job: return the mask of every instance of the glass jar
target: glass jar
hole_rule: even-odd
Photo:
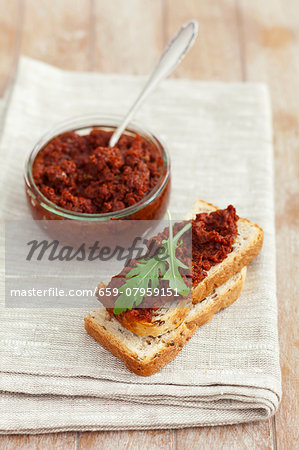
[[[169,201],[170,189],[170,159],[165,145],[161,143],[161,140],[141,125],[133,123],[129,126],[125,133],[133,136],[137,134],[154,144],[161,154],[163,163],[161,176],[157,183],[154,187],[145,197],[135,204],[126,208],[112,212],[91,214],[77,212],[65,209],[55,204],[43,195],[36,185],[33,176],[33,164],[38,153],[54,138],[66,132],[72,131],[82,135],[87,134],[94,128],[102,129],[106,131],[113,131],[118,125],[122,118],[118,116],[86,116],[59,123],[59,126],[55,127],[41,138],[34,147],[26,163],[25,172],[25,184],[26,194],[33,218],[36,220],[61,220],[92,221],[105,222],[111,219],[148,220],[158,220],[162,218],[166,210]]]

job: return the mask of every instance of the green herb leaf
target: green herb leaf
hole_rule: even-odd
[[[136,265],[126,276],[126,281],[119,290],[120,294],[115,303],[113,314],[118,314],[132,308],[141,304],[149,287],[152,291],[159,286],[159,280],[168,280],[171,289],[181,295],[185,296],[189,293],[190,289],[185,283],[179,271],[180,267],[188,270],[188,267],[179,260],[175,254],[177,248],[182,245],[182,241],[179,241],[180,237],[191,227],[191,223],[186,224],[173,238],[173,230],[171,222],[171,217],[168,210],[169,224],[169,238],[161,244],[161,252],[165,255],[164,259],[159,259],[159,254],[147,259],[142,259],[138,261]]]
[[[168,210],[169,226],[169,236],[168,240],[164,244],[167,249],[169,257],[167,261],[168,263],[168,269],[164,275],[163,280],[169,280],[169,286],[172,290],[177,291],[177,293],[185,296],[189,293],[190,289],[185,283],[179,271],[179,267],[187,269],[188,267],[184,264],[176,257],[175,252],[177,245],[178,240],[184,232],[191,228],[191,222],[181,229],[174,238],[173,235],[173,230],[171,222],[171,216]]]
[[[129,278],[119,290],[120,294],[115,303],[114,310],[114,314],[118,314],[128,309],[132,309],[134,302],[137,307],[146,295],[146,290],[150,287],[152,291],[158,286],[159,280],[165,273],[166,269],[164,261],[160,261],[155,256],[147,260],[140,260],[136,265],[125,277]]]

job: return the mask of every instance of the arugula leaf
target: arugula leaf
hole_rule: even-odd
[[[187,269],[189,268],[179,260],[175,254],[177,248],[182,245],[182,241],[178,242],[181,236],[191,227],[191,223],[186,224],[174,237],[171,221],[171,217],[168,210],[169,226],[169,238],[161,244],[161,253],[148,259],[142,259],[138,261],[136,265],[126,276],[126,281],[119,290],[120,294],[115,303],[113,313],[118,314],[132,308],[141,304],[145,296],[148,288],[150,287],[152,291],[159,286],[159,280],[165,280],[169,281],[169,287],[181,295],[185,296],[189,293],[190,289],[185,283],[179,271],[179,267]],[[158,259],[162,252],[164,259]],[[139,292],[142,290],[145,294]],[[130,293],[132,295],[126,295]]]
[[[177,242],[181,235],[185,232],[191,227],[191,222],[181,229],[174,238],[173,235],[173,230],[171,222],[171,216],[168,210],[169,226],[169,239],[163,244],[167,247],[169,257],[167,261],[168,263],[168,269],[164,275],[163,280],[169,280],[169,286],[172,290],[176,290],[178,294],[184,295],[185,296],[189,293],[190,289],[185,283],[179,271],[179,267],[187,269],[189,268],[184,264],[176,257],[175,252],[177,246]]]
[[[160,261],[155,256],[147,260],[140,260],[136,265],[126,276],[128,280],[119,290],[120,294],[115,303],[114,308],[114,314],[118,314],[128,309],[132,309],[134,302],[137,307],[141,303],[145,295],[140,293],[141,289],[144,293],[149,287],[149,283],[151,280],[151,290],[155,289],[159,283],[159,277],[161,278],[165,272],[166,269],[164,261]],[[131,291],[131,296],[126,294]]]

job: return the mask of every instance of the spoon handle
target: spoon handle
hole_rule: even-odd
[[[146,84],[122,122],[111,136],[109,144],[110,147],[114,146],[118,141],[121,135],[143,102],[158,84],[158,83],[169,75],[181,61],[193,44],[198,32],[198,23],[195,21],[188,21],[180,28],[167,45]]]

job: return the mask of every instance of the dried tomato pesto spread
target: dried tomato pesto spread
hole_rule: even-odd
[[[122,135],[119,141],[115,147],[109,148],[108,144],[112,133],[99,129],[93,129],[88,135],[80,135],[74,132],[67,132],[53,139],[38,153],[33,166],[33,178],[40,191],[51,201],[57,205],[66,209],[82,213],[106,213],[120,210],[135,204],[151,191],[158,181],[162,173],[163,162],[159,151],[153,143],[139,136]]]
[[[195,286],[205,278],[209,269],[216,264],[222,262],[232,250],[234,241],[237,235],[237,225],[238,217],[235,209],[231,204],[225,209],[216,211],[209,213],[203,213],[197,214],[195,219],[192,222],[192,285]],[[119,315],[133,316],[137,319],[151,322],[152,318],[152,311],[162,306],[161,299],[157,308],[146,308],[152,298],[145,298],[142,303],[141,307],[125,311]],[[125,268],[122,272],[111,280],[108,287],[120,287],[123,283],[123,278],[129,269]],[[179,259],[184,261],[185,264],[190,266],[191,261],[186,260],[186,249],[183,245],[178,248],[176,254]],[[153,238],[159,243],[164,239],[168,239],[168,227],[163,232]],[[179,223],[174,225],[174,234],[185,224]],[[182,277],[189,275],[184,275],[184,269],[180,270]]]
[[[237,234],[237,222],[239,218],[234,207],[230,204],[226,209],[220,210],[220,209],[210,213],[203,213],[197,214],[195,219],[192,222],[192,244],[193,286],[195,286],[207,276],[207,271],[214,265],[223,261],[228,254],[232,251],[232,247]]]

